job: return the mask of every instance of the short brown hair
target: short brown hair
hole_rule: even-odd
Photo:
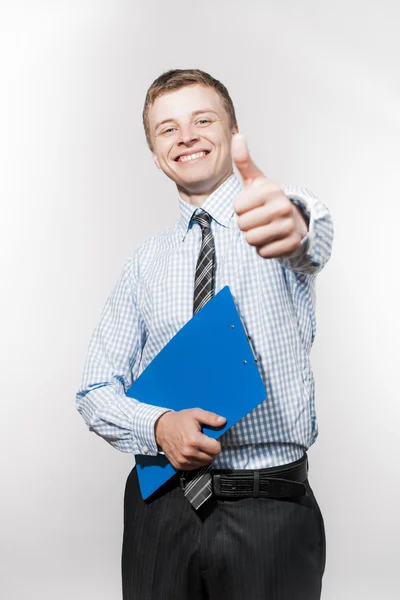
[[[154,80],[147,92],[142,115],[145,133],[148,146],[152,150],[153,148],[149,126],[148,115],[149,110],[156,99],[164,94],[171,92],[190,85],[199,84],[205,85],[214,88],[221,98],[230,120],[230,126],[232,129],[236,127],[237,123],[234,106],[227,89],[222,83],[214,78],[206,72],[196,69],[177,69],[167,71]]]

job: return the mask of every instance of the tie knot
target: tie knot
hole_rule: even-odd
[[[200,226],[203,232],[206,228],[208,230],[210,229],[210,225],[211,217],[207,212],[203,211],[193,216],[191,220],[197,222]]]

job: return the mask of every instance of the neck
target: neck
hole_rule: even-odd
[[[202,181],[197,190],[193,189],[189,189],[177,184],[177,187],[180,197],[189,204],[195,206],[201,206],[205,200],[233,174],[233,168],[231,167],[230,171],[226,174],[220,179],[216,182],[208,182],[206,187]]]

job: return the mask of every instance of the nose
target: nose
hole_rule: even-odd
[[[178,141],[178,145],[185,144],[183,145],[189,146],[197,142],[199,138],[198,134],[192,129],[191,125],[187,125],[187,126],[182,127],[180,131],[180,136]]]

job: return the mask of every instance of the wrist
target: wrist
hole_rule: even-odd
[[[290,198],[291,201],[295,209],[296,220],[300,227],[299,232],[304,237],[307,233],[309,229],[310,219],[310,214],[308,209],[306,205],[302,202],[296,198]]]
[[[160,416],[155,423],[154,428],[154,434],[156,443],[159,451],[163,451],[162,445],[164,425],[165,425],[166,418],[168,414],[173,412],[172,410],[168,410],[161,415]]]
[[[302,240],[306,236],[308,232],[309,218],[303,210],[295,204],[293,208],[294,212],[294,216],[296,229]]]

